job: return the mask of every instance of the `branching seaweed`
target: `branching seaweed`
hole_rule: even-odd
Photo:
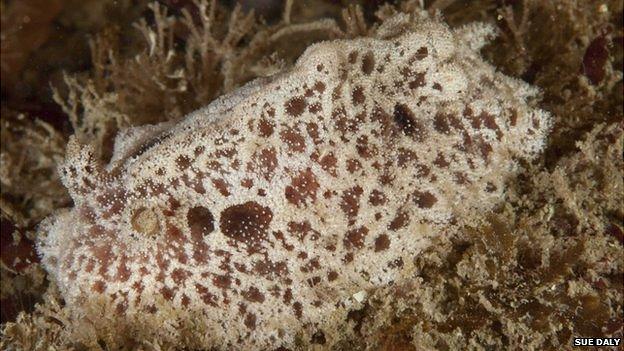
[[[130,32],[111,25],[90,40],[91,64],[87,72],[66,75],[62,85],[55,85],[55,100],[63,107],[79,140],[95,144],[99,156],[109,157],[116,132],[130,126],[174,120],[254,78],[282,71],[311,43],[325,39],[367,36],[398,11],[408,15],[426,8],[432,14],[440,13],[452,27],[478,20],[498,25],[500,36],[482,52],[502,71],[541,87],[543,94],[542,107],[553,113],[555,124],[545,159],[526,168],[509,187],[506,200],[489,217],[488,224],[444,237],[415,262],[421,270],[413,280],[373,292],[360,308],[350,313],[351,329],[344,332],[344,349],[375,347],[386,350],[444,349],[562,349],[572,336],[622,335],[624,227],[622,153],[622,0],[612,0],[601,3],[560,1],[410,1],[381,5],[373,15],[354,5],[322,21],[304,14],[326,5],[307,7],[289,0],[278,23],[267,25],[236,6],[232,11],[214,1],[198,1],[173,14],[170,6],[151,4],[151,13]],[[3,253],[1,267],[2,297],[26,291],[34,293],[46,287],[37,278],[42,271],[38,264],[13,266],[26,261],[6,261],[4,247],[25,248],[36,233],[33,226],[51,211],[70,204],[55,172],[68,136],[43,123],[17,117],[22,113],[6,108],[3,95],[0,166]],[[107,349],[106,336],[99,336],[70,318],[53,283],[31,313],[26,308],[14,322],[3,324],[0,348],[10,350]],[[143,345],[129,344],[128,349],[168,349],[176,346],[149,339]],[[38,48],[11,39],[9,49],[29,53]],[[47,35],[52,20],[47,15],[40,31]],[[3,26],[6,22],[9,7],[2,2]],[[3,55],[3,73],[10,57]],[[11,74],[11,85],[21,78]],[[48,80],[39,84],[48,90]],[[77,339],[90,341],[78,345]]]

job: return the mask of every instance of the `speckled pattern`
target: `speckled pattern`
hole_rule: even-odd
[[[111,317],[132,328],[138,317],[174,312],[181,319],[180,329],[201,340],[205,347],[272,348],[311,342],[331,344],[346,321],[349,307],[363,298],[365,290],[402,280],[414,273],[413,258],[450,224],[469,223],[473,212],[488,210],[502,195],[505,180],[512,175],[520,158],[531,159],[541,151],[551,120],[545,112],[532,107],[536,91],[524,83],[502,75],[480,58],[478,51],[492,31],[479,23],[453,31],[440,22],[423,19],[415,32],[401,31],[401,15],[377,31],[377,37],[325,42],[310,46],[290,71],[256,80],[176,123],[130,129],[118,136],[112,161],[106,166],[96,161],[90,148],[70,141],[66,160],[60,170],[76,206],[48,219],[42,226],[47,234],[38,245],[45,266],[57,282],[68,305],[77,311],[102,303],[114,310]]]

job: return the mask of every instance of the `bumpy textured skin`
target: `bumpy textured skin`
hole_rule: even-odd
[[[267,348],[336,340],[355,293],[404,279],[413,274],[413,257],[450,223],[465,223],[475,212],[488,210],[501,196],[506,178],[514,172],[518,158],[533,159],[542,148],[550,122],[548,114],[530,106],[536,90],[497,72],[477,54],[490,30],[477,24],[454,32],[439,22],[424,19],[416,32],[379,31],[379,37],[325,42],[309,47],[291,71],[255,81],[192,114],[178,124],[134,128],[118,138],[114,157],[108,166],[99,165],[89,148],[71,141],[61,175],[75,202],[74,208],[58,214],[44,224],[47,235],[39,245],[44,264],[58,284],[68,305],[79,312],[101,303],[112,311],[109,317],[130,329],[150,317],[176,315],[178,327],[205,347]]]

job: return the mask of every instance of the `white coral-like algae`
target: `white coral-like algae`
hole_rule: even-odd
[[[335,342],[346,320],[349,306],[363,302],[367,289],[400,281],[414,275],[413,258],[451,223],[466,223],[476,211],[487,211],[502,195],[505,180],[514,172],[518,159],[533,159],[542,149],[551,120],[546,113],[531,106],[536,91],[525,83],[502,75],[477,54],[491,30],[478,24],[453,31],[438,21],[422,19],[418,31],[397,33],[404,19],[399,15],[377,30],[377,37],[326,42],[310,46],[290,71],[255,81],[192,114],[176,125],[161,125],[131,129],[118,138],[113,159],[107,167],[96,162],[89,148],[71,142],[61,172],[76,206],[47,220],[43,227],[48,234],[39,245],[45,266],[58,284],[67,304],[80,317],[100,308],[109,313],[101,321],[85,318],[97,329],[109,320],[108,330],[135,331],[149,329],[155,338],[167,338],[188,346],[257,349]]]

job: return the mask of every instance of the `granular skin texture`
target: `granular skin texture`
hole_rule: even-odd
[[[337,341],[350,317],[350,309],[360,303],[367,290],[400,282],[414,275],[414,257],[451,226],[471,224],[475,213],[489,210],[505,191],[504,181],[516,172],[518,159],[532,160],[542,149],[551,124],[549,115],[533,106],[537,91],[523,82],[501,75],[477,53],[493,30],[479,23],[452,30],[436,20],[421,19],[416,31],[400,31],[407,19],[399,14],[377,30],[376,37],[324,42],[309,47],[290,71],[253,81],[177,122],[129,129],[117,138],[112,159],[107,166],[97,161],[91,148],[70,140],[61,176],[74,201],[74,207],[49,218],[40,227],[47,234],[38,241],[43,263],[75,317],[89,314],[97,309],[106,319],[89,321],[96,330],[116,331],[151,330],[152,337],[190,347],[252,349],[295,348],[315,343],[330,346]]]

